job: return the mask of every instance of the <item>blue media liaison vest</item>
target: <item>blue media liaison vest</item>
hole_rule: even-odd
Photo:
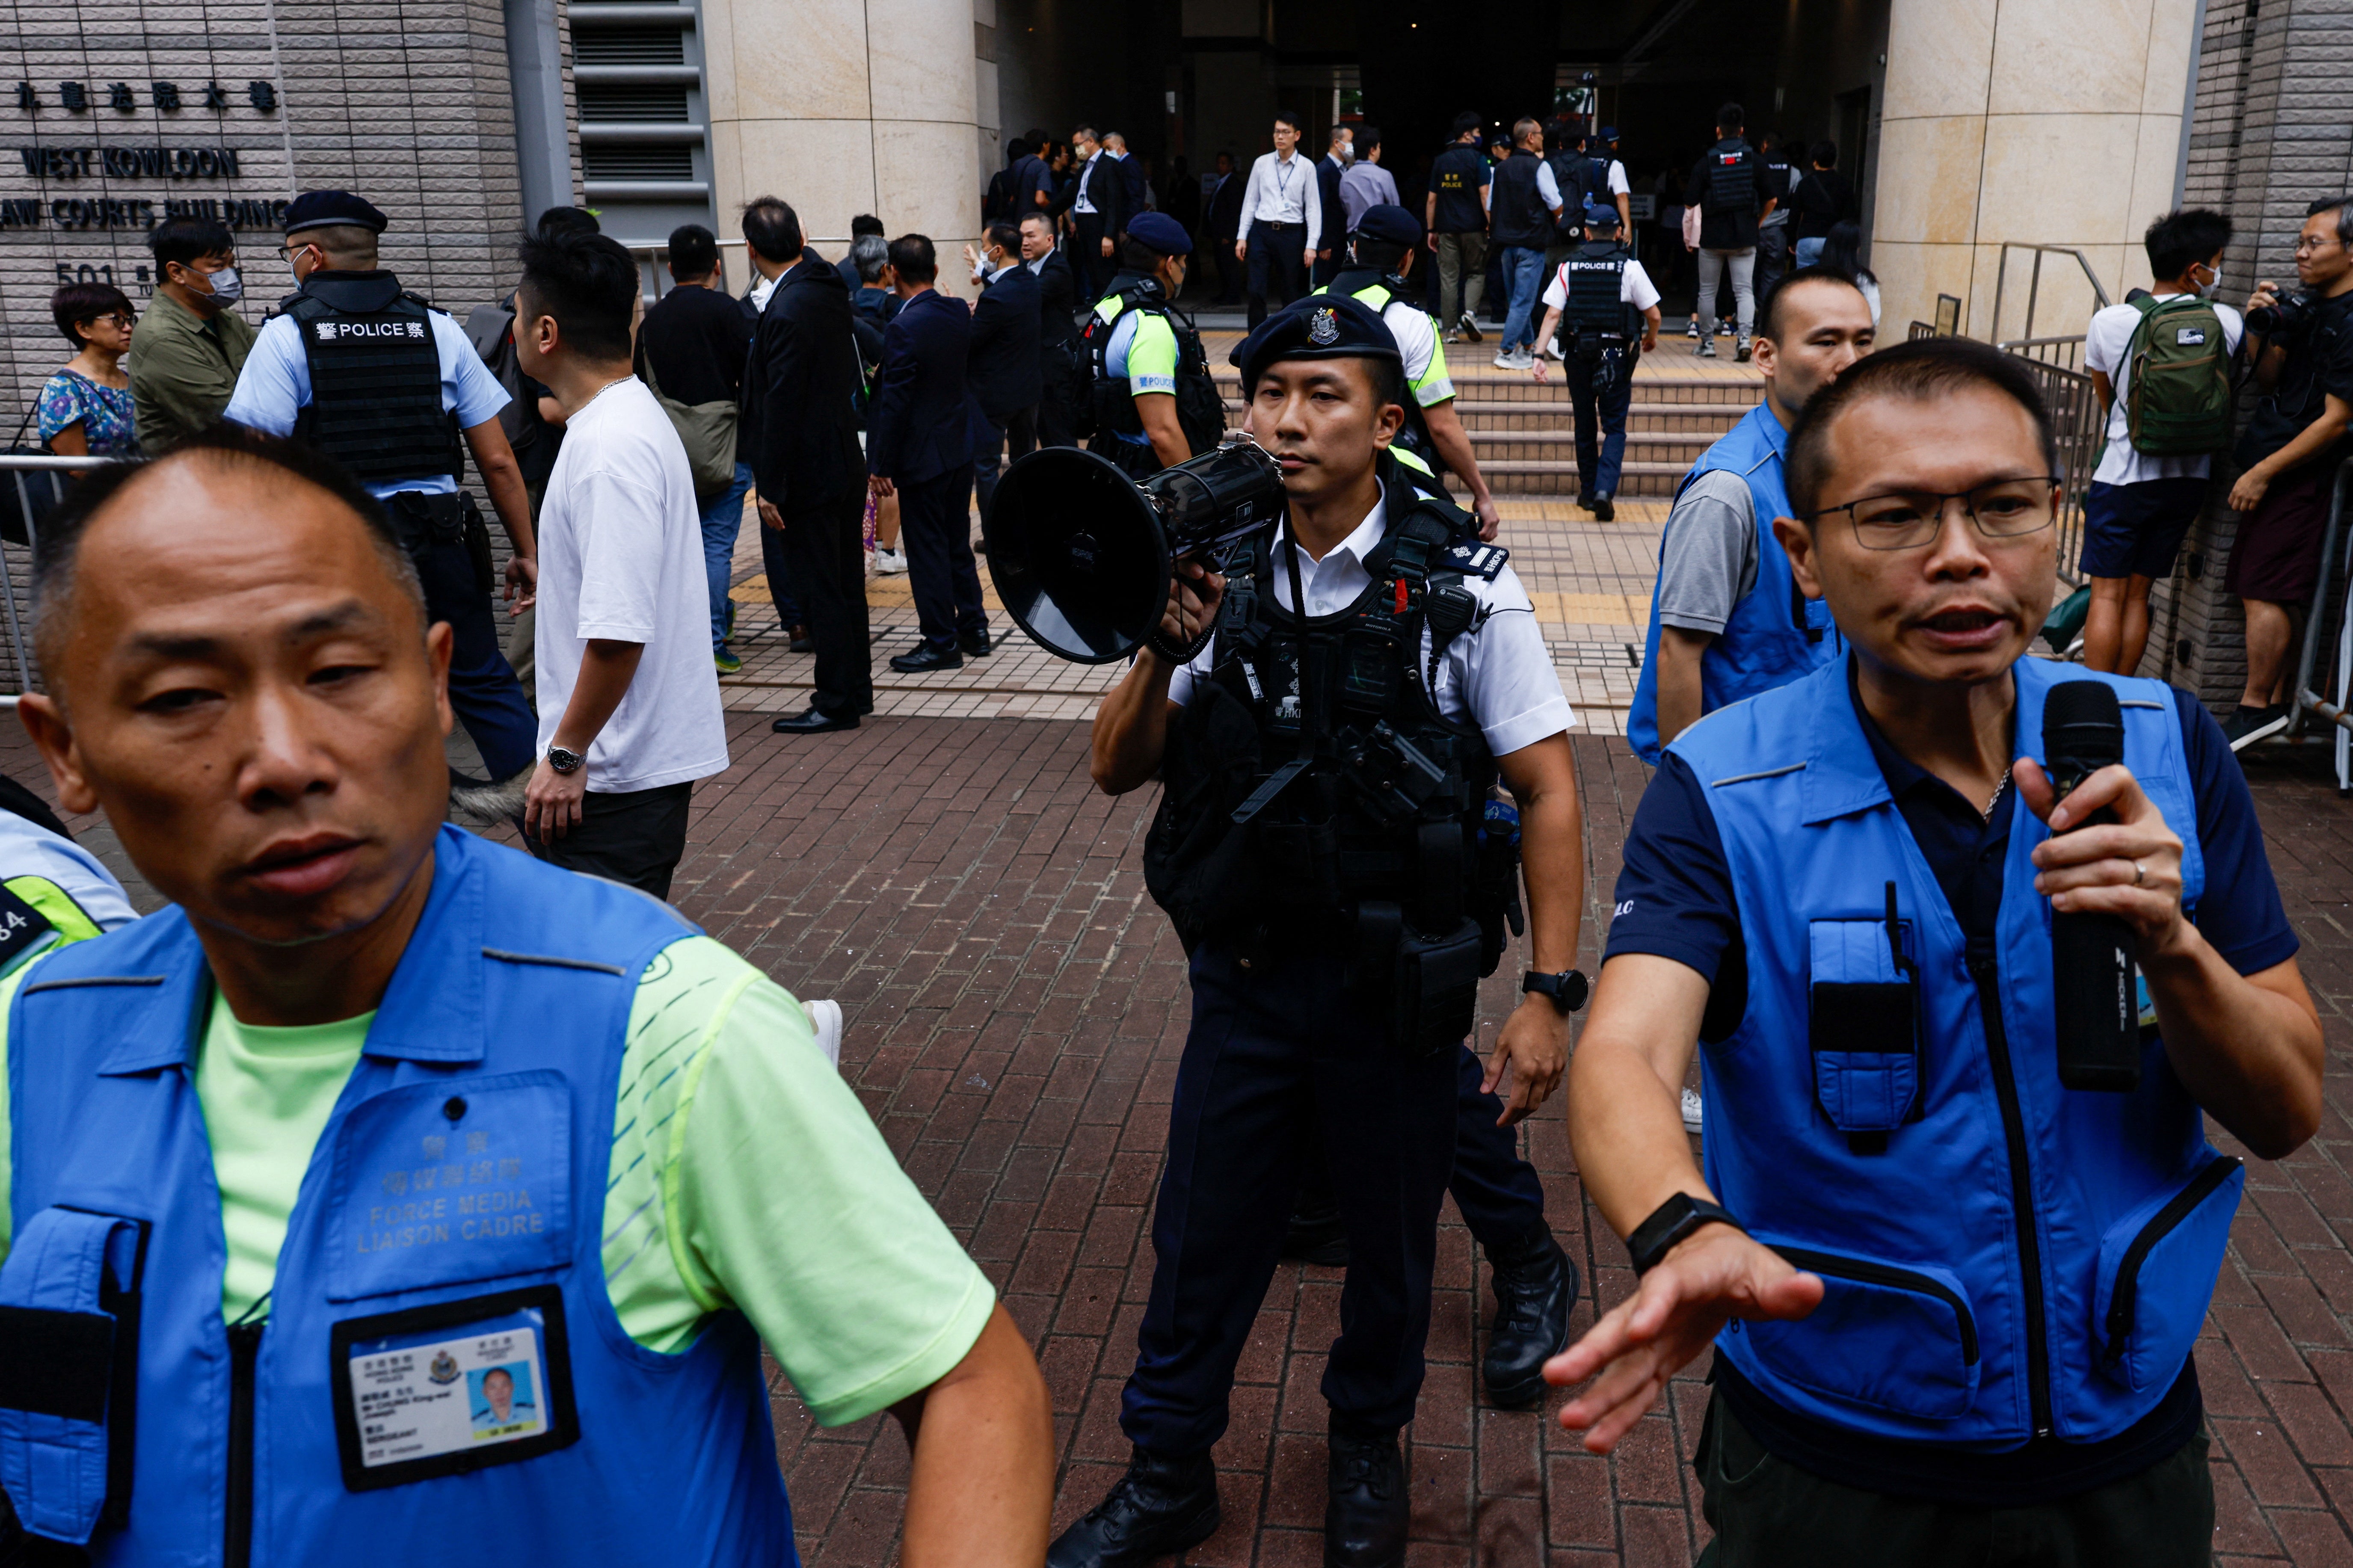
[[[688,1351],[659,1354],[631,1341],[611,1306],[599,1249],[619,1072],[637,981],[656,952],[692,930],[656,900],[444,828],[428,901],[301,1184],[256,1356],[223,1321],[221,1202],[193,1072],[212,996],[206,963],[185,915],[174,908],[45,959],[17,996],[8,1026],[14,1246],[0,1271],[0,1313],[62,1359],[0,1372],[16,1408],[0,1409],[0,1482],[35,1533],[88,1542],[99,1564],[329,1563],[403,1568],[455,1561],[501,1541],[535,1564],[796,1563],[754,1334],[736,1313],[716,1314]],[[541,1428],[528,1440],[499,1441],[479,1381],[497,1361],[511,1361],[512,1421]],[[421,1403],[360,1412],[353,1390],[382,1402],[386,1377],[416,1390]],[[232,1549],[240,1473],[250,1476],[249,1542]],[[418,1459],[413,1428],[456,1450]],[[366,1464],[361,1430],[392,1435]],[[96,1350],[98,1371],[84,1377],[72,1360]],[[106,1371],[108,1319],[118,1354]],[[249,1419],[249,1447],[230,1435]]]
[[[1782,471],[1788,436],[1767,405],[1760,403],[1701,457],[1678,487],[1678,496],[1704,473],[1722,469],[1742,475],[1751,492],[1757,539],[1757,572],[1751,591],[1737,601],[1725,626],[1703,654],[1703,713],[1801,678],[1814,668],[1837,661],[1846,647],[1821,600],[1806,600],[1796,590],[1788,557],[1772,531],[1773,519],[1790,513]],[[1661,631],[1659,592],[1655,584],[1642,664],[1628,720],[1628,739],[1639,755],[1655,767],[1660,757],[1657,715],[1657,662]]]
[[[2049,832],[2010,793],[2012,821],[1992,967],[1973,974],[1961,930],[1899,812],[1856,717],[1842,662],[1703,719],[1672,743],[1704,788],[1729,863],[1747,955],[1748,1008],[1731,1037],[1702,1047],[1707,1181],[1753,1235],[1825,1279],[1822,1305],[1799,1322],[1734,1321],[1716,1345],[1755,1385],[1789,1410],[1862,1434],[1999,1452],[2046,1429],[2073,1443],[2112,1437],[2151,1411],[2176,1381],[2204,1320],[2244,1173],[2205,1142],[2200,1114],[2153,1036],[2145,1042],[2141,1086],[2131,1094],[2064,1090],[2057,1081],[2048,900],[2034,891],[2030,855]],[[2124,701],[2126,764],[2183,841],[2184,905],[2194,905],[2205,879],[2178,717],[2167,686],[2026,658],[2016,666],[2018,748],[2039,760],[2043,694],[2059,679],[2104,679]],[[1917,973],[1917,1035],[1904,1005],[1907,966]],[[1890,882],[1905,958],[1900,967],[1888,937]]]

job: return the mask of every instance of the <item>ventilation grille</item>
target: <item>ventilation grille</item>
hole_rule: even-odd
[[[628,181],[670,181],[689,182],[695,179],[691,147],[682,146],[590,145],[582,147],[583,174],[588,180]]]
[[[582,122],[685,122],[689,121],[688,89],[682,87],[581,84],[576,88]]]
[[[576,29],[574,38],[574,63],[583,65],[684,65],[683,33],[674,28]]]

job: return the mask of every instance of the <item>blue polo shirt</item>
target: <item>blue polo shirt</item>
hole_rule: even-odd
[[[2156,1409],[2126,1431],[2096,1444],[2039,1438],[2004,1454],[1978,1454],[1867,1438],[1788,1411],[1752,1386],[1728,1362],[1717,1357],[1712,1376],[1728,1408],[1768,1452],[1815,1475],[1864,1489],[1964,1505],[2026,1505],[2084,1491],[2140,1472],[2187,1443],[2203,1415],[2193,1359]],[[1746,963],[1731,872],[1704,785],[1683,757],[1670,751],[1641,797],[1626,840],[1603,961],[1632,952],[1670,958],[1694,970],[1712,983],[1700,1037],[1721,1042],[1738,1026],[1746,1006]],[[2216,722],[2188,691],[2173,690],[2208,873],[2205,892],[2190,917],[2207,941],[2242,975],[2268,969],[2294,955],[2300,944],[2284,913],[2243,773]],[[1852,656],[1849,656],[1849,696],[1895,805],[1934,874],[1972,953],[1993,952],[2011,824],[2021,805],[2006,787],[1991,814],[1895,751],[1855,697]]]

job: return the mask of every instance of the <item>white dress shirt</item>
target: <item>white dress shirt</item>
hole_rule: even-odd
[[[1097,209],[1089,197],[1089,183],[1094,171],[1105,158],[1105,154],[1100,152],[1082,166],[1071,209],[1074,214],[1094,215]],[[1109,177],[1117,178],[1115,174]]]
[[[1253,221],[1286,224],[1303,224],[1310,237],[1318,232],[1320,224],[1320,189],[1314,163],[1295,152],[1286,161],[1274,153],[1262,153],[1253,163],[1244,195],[1238,236],[1246,241]]]

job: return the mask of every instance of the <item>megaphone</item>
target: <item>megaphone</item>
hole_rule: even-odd
[[[1103,456],[1075,447],[1039,448],[1013,463],[997,487],[983,530],[989,572],[1007,611],[1032,640],[1065,660],[1096,665],[1131,657],[1154,635],[1166,608],[1173,562],[1275,526],[1285,511],[1281,468],[1271,456],[1245,437],[1137,482]]]

